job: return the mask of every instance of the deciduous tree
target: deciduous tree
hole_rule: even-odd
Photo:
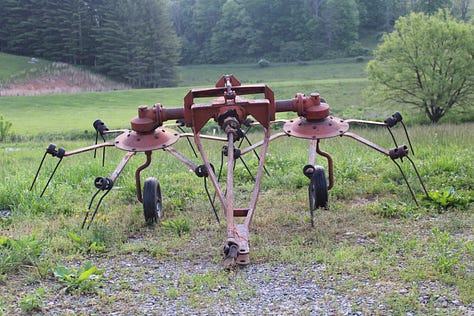
[[[384,36],[382,43],[375,49],[375,59],[368,63],[368,77],[372,84],[370,89],[372,96],[376,96],[383,100],[415,106],[426,113],[431,122],[436,123],[452,108],[472,106],[474,99],[474,25],[457,22],[444,11],[440,11],[435,15],[429,16],[422,13],[412,13],[408,16],[398,19],[393,32]]]

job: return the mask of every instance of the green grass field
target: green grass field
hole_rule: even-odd
[[[16,56],[4,53],[0,53],[0,84],[14,80],[20,80],[29,76],[39,76],[41,68],[46,66],[50,63],[44,60],[39,60],[34,63],[30,63],[31,59],[30,57],[23,56]]]
[[[193,270],[185,271],[180,279],[147,284],[148,266],[141,266],[133,273],[143,278],[143,282],[130,284],[130,270],[117,270],[99,280],[84,272],[80,278],[63,277],[67,271],[73,275],[75,267],[85,267],[110,270],[121,260],[134,260],[141,255],[156,263],[189,261],[201,264],[220,264],[226,224],[216,224],[203,187],[203,179],[197,177],[175,158],[164,151],[154,151],[152,165],[143,172],[143,177],[153,176],[159,179],[162,188],[164,217],[162,225],[150,228],[144,224],[142,205],[136,200],[134,170],[146,160],[141,153],[130,161],[99,210],[100,215],[89,231],[80,229],[89,201],[95,192],[94,179],[98,176],[108,176],[120,162],[125,152],[113,148],[107,151],[105,167],[89,153],[64,158],[45,195],[39,195],[58,159],[48,156],[35,188],[28,191],[45,149],[51,141],[68,150],[93,144],[92,122],[100,117],[112,128],[127,127],[138,105],[160,102],[169,107],[180,107],[185,93],[193,86],[208,87],[223,73],[232,72],[244,82],[254,83],[264,79],[279,98],[290,98],[297,92],[319,91],[327,100],[336,116],[345,118],[382,119],[397,109],[365,105],[361,92],[367,83],[363,75],[363,64],[346,61],[342,64],[329,62],[306,65],[276,65],[267,69],[254,69],[250,66],[187,67],[182,69],[183,86],[177,88],[0,98],[0,114],[13,123],[12,132],[23,137],[19,142],[0,142],[0,210],[10,214],[0,216],[0,315],[35,312],[48,314],[58,301],[73,301],[72,310],[88,306],[91,313],[109,313],[116,303],[124,307],[123,313],[138,314],[130,306],[146,304],[146,298],[135,293],[150,292],[160,302],[176,301],[189,307],[193,314],[213,313],[203,306],[215,306],[231,297],[253,298],[259,294],[238,275],[216,268],[204,276]],[[251,264],[293,267],[291,273],[295,280],[308,281],[353,299],[354,309],[364,314],[462,315],[474,311],[474,227],[474,149],[472,135],[473,123],[418,125],[419,117],[406,115],[415,152],[412,157],[433,200],[425,201],[415,173],[406,158],[401,165],[413,187],[420,205],[415,204],[396,166],[386,157],[346,137],[323,140],[320,148],[334,156],[335,185],[329,192],[329,209],[318,209],[315,215],[316,227],[311,229],[308,207],[308,180],[301,171],[308,158],[308,141],[290,137],[279,138],[271,143],[266,162],[270,175],[264,177],[260,199],[251,226]],[[394,147],[386,128],[353,128],[353,131],[386,148]],[[253,180],[239,161],[234,169],[238,185],[234,196],[247,200]],[[219,166],[221,143],[205,142],[213,165]],[[199,162],[183,139],[173,146],[195,162]],[[251,171],[256,170],[256,159],[251,155],[244,157]],[[357,297],[372,297],[373,305],[358,305]],[[406,143],[402,129],[396,126],[394,132],[400,143]],[[229,303],[237,310],[242,301],[235,299]],[[82,134],[81,138],[68,137],[68,133]],[[250,138],[256,142],[259,133],[251,133]],[[303,315],[312,312],[302,306]],[[316,160],[327,168],[325,161]]]

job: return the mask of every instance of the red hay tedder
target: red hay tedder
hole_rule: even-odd
[[[426,195],[428,193],[412,160],[408,155],[408,146],[398,145],[390,129],[398,123],[403,125],[408,141],[411,146],[402,117],[398,112],[383,122],[377,122],[351,119],[347,120],[331,116],[329,107],[317,92],[308,96],[299,93],[291,100],[275,100],[273,91],[267,85],[242,85],[233,75],[225,75],[211,88],[190,90],[184,98],[184,108],[166,108],[158,103],[151,107],[139,106],[138,116],[131,119],[131,130],[109,130],[101,120],[96,120],[93,124],[96,131],[96,144],[88,147],[67,151],[52,144],[47,147],[30,188],[32,190],[45,159],[48,154],[59,159],[41,193],[43,195],[63,158],[81,153],[108,147],[115,147],[127,152],[110,177],[97,177],[94,182],[97,191],[93,196],[89,204],[90,210],[96,197],[103,192],[91,216],[92,221],[102,201],[112,188],[115,182],[130,159],[138,153],[144,152],[146,160],[135,172],[137,198],[143,205],[145,219],[149,224],[160,220],[162,216],[162,201],[160,184],[156,178],[147,178],[142,188],[140,172],[150,165],[152,152],[156,150],[165,150],[190,168],[199,177],[210,180],[224,211],[226,222],[226,240],[224,246],[224,265],[228,267],[236,265],[246,265],[250,263],[249,253],[250,249],[249,237],[250,223],[255,212],[263,173],[267,171],[264,165],[267,150],[270,142],[282,136],[290,136],[309,140],[310,144],[308,163],[303,169],[304,175],[308,177],[309,205],[311,216],[311,225],[314,226],[314,209],[328,207],[328,192],[334,185],[333,161],[331,155],[320,149],[320,140],[335,137],[350,137],[387,156],[396,164],[416,204],[416,197],[402,169],[397,161],[406,158],[413,168]],[[236,208],[234,198],[234,165],[237,160],[250,153],[254,153],[258,160],[258,169],[256,174],[254,187],[246,208]],[[350,124],[363,124],[383,126],[387,127],[395,144],[393,149],[387,150],[349,131]],[[223,142],[222,153],[227,157],[226,170],[227,177],[224,184],[220,183],[219,179],[203,145],[202,139]],[[202,165],[196,164],[172,147],[180,138],[193,138],[202,159]],[[217,122],[227,137],[219,137],[201,134],[201,129],[212,119]],[[263,129],[262,139],[252,145],[246,135],[249,128],[259,124]],[[298,116],[290,120],[275,120],[276,112],[295,112]],[[327,178],[323,167],[315,164],[316,153],[325,158],[328,166]],[[271,134],[270,125],[283,122],[283,132]],[[196,103],[199,98],[216,98],[208,103]],[[106,141],[105,134],[118,134],[113,141]],[[262,99],[246,99],[245,95],[261,95]],[[209,199],[218,221],[218,213],[208,192]],[[181,126],[191,127],[192,133],[185,133]],[[247,140],[249,145],[245,148],[239,148],[243,142],[238,140]],[[97,144],[99,134],[103,138],[103,143]],[[88,212],[81,227],[86,225],[89,214]],[[163,125],[172,120],[177,123]],[[241,128],[248,126],[246,132]]]

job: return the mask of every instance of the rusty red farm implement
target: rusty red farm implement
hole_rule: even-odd
[[[136,196],[143,206],[145,220],[150,223],[160,220],[163,212],[160,182],[154,177],[145,179],[142,187],[141,172],[150,165],[153,150],[164,150],[183,163],[199,177],[210,180],[224,212],[226,223],[226,240],[224,246],[224,266],[245,265],[250,264],[250,225],[256,209],[262,178],[267,171],[265,167],[265,159],[270,142],[282,136],[288,136],[310,140],[308,164],[303,167],[303,173],[309,180],[308,191],[311,225],[314,226],[314,209],[328,206],[328,192],[334,185],[333,161],[330,154],[320,149],[320,140],[336,137],[348,137],[360,142],[390,158],[397,166],[413,198],[416,202],[415,194],[398,162],[406,158],[415,172],[425,194],[429,195],[405,145],[398,145],[391,130],[398,123],[402,124],[410,146],[411,146],[402,117],[398,112],[383,122],[350,119],[346,120],[331,116],[329,107],[317,92],[308,96],[299,93],[291,100],[275,100],[273,91],[267,85],[242,85],[233,75],[225,75],[211,88],[190,90],[184,98],[184,106],[180,108],[166,108],[158,103],[151,107],[143,106],[138,107],[138,116],[131,120],[131,128],[123,130],[109,130],[101,120],[96,120],[93,125],[96,131],[96,144],[88,147],[67,151],[52,144],[48,146],[39,166],[30,189],[33,188],[45,159],[48,154],[59,159],[41,193],[43,195],[63,158],[85,152],[114,147],[126,152],[120,163],[109,177],[97,177],[94,182],[97,191],[90,200],[89,207],[93,219],[104,197],[109,193],[117,179],[131,158],[139,153],[145,153],[146,161],[135,170]],[[237,207],[234,198],[234,167],[236,160],[250,153],[254,154],[258,160],[258,167],[253,188],[247,207]],[[395,144],[393,149],[388,150],[348,130],[351,124],[361,124],[381,126],[387,128]],[[222,153],[226,158],[226,180],[221,181],[208,157],[208,152],[202,140],[223,142]],[[172,146],[182,138],[193,139],[203,163],[198,166]],[[212,118],[224,132],[225,137],[211,136],[200,132]],[[248,130],[255,125],[262,126],[261,139],[253,145],[247,137]],[[298,116],[289,120],[276,120],[276,112],[295,112]],[[315,164],[317,154],[327,160],[327,176],[323,167]],[[271,134],[271,127],[275,123],[283,124],[283,131]],[[108,134],[117,134],[113,141],[107,141],[104,136]],[[217,219],[219,219],[213,200],[207,193]],[[181,126],[190,127],[192,132],[186,133]],[[199,99],[207,100],[213,98],[210,102],[197,103]],[[246,99],[248,95],[261,97],[258,99]],[[91,206],[101,192],[95,208]],[[87,222],[89,212],[83,220],[83,228]],[[243,140],[247,141],[248,147],[242,147]],[[98,143],[99,136],[103,139],[103,143]],[[175,123],[164,125],[168,121],[175,121]]]

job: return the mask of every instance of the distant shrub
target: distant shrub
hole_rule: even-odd
[[[0,115],[0,141],[2,141],[6,139],[10,134],[10,130],[12,125],[12,123],[4,119],[4,117]]]
[[[262,58],[262,59],[259,60],[257,64],[260,66],[258,67],[265,68],[270,66],[270,62],[267,60]]]

